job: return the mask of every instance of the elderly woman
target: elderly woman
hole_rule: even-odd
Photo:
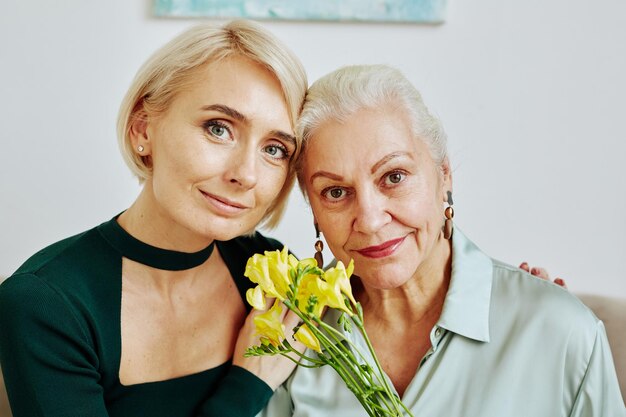
[[[253,232],[260,222],[271,225],[278,223],[295,177],[294,161],[300,150],[293,131],[307,87],[306,75],[298,59],[279,41],[256,24],[239,20],[222,26],[203,25],[190,29],[163,47],[140,69],[122,104],[119,119],[119,140],[126,162],[144,186],[132,207],[95,228],[52,245],[34,255],[0,286],[0,359],[14,417],[57,416],[121,417],[252,416],[262,409],[275,388],[285,380],[294,367],[285,358],[244,358],[242,353],[255,337],[242,296],[251,283],[243,277],[245,262],[252,253],[281,247],[280,243]]]
[[[536,416],[624,416],[625,412],[603,324],[582,303],[564,289],[487,256],[457,228],[453,227],[452,174],[446,148],[446,136],[439,122],[429,112],[415,88],[396,70],[382,66],[354,66],[341,69],[322,78],[310,88],[297,131],[305,143],[297,177],[312,207],[315,220],[335,257],[346,264],[353,258],[358,282],[354,294],[363,306],[366,328],[385,372],[406,406],[417,416]],[[361,405],[329,366],[315,369],[300,368],[274,396],[264,416],[364,416]],[[331,312],[324,320],[336,324],[336,316]],[[358,343],[358,332],[345,335]]]

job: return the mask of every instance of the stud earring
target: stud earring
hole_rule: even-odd
[[[447,199],[448,207],[446,207],[444,211],[444,215],[446,219],[444,224],[443,231],[444,238],[448,240],[451,239],[453,231],[453,222],[452,220],[454,216],[454,210],[452,206],[453,204],[452,195],[451,191],[447,191]]]
[[[323,243],[320,238],[320,232],[317,223],[314,223],[316,234],[316,238],[317,240],[314,245],[315,249],[314,259],[316,260],[318,267],[323,268],[324,264],[323,260],[323,256],[322,252],[324,247]]]
[[[137,151],[139,152],[143,152],[144,151],[144,147],[142,145],[138,145],[137,147]]]

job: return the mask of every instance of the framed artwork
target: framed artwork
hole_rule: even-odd
[[[440,23],[445,20],[446,0],[154,0],[153,10],[155,15],[161,17],[200,17],[223,18],[246,18],[264,20],[329,21],[345,22],[350,21],[373,22],[403,22]]]

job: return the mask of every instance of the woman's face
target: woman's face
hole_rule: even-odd
[[[331,121],[317,129],[307,145],[304,163],[305,188],[316,219],[333,254],[346,264],[352,257],[355,263],[355,272],[368,287],[383,289],[395,288],[405,283],[420,270],[424,271],[444,253],[441,249],[445,241],[442,236],[443,214],[446,191],[451,189],[451,180],[448,168],[435,165],[425,144],[411,135],[409,118],[396,108],[389,106],[374,110],[361,110],[342,123]]]
[[[257,225],[281,190],[287,177],[290,158],[295,149],[294,135],[287,107],[278,81],[272,74],[259,65],[243,57],[232,57],[207,65],[196,77],[193,83],[176,95],[166,112],[148,120],[145,126],[145,134],[134,147],[141,144],[152,160],[153,174],[146,184],[152,194],[156,216],[164,223],[160,226],[181,226],[193,234],[219,240],[227,240],[249,231]]]

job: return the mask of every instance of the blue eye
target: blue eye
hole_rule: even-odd
[[[215,136],[221,137],[226,131],[226,130],[223,126],[213,125],[215,126],[211,126],[210,130],[212,134],[217,135]]]
[[[211,136],[221,140],[231,140],[232,136],[229,129],[227,125],[217,120],[210,120],[204,124],[204,128]]]
[[[271,144],[273,145],[269,145],[264,148],[264,152],[265,152],[273,158],[278,159],[286,159],[290,156],[289,155],[288,151],[284,146],[276,144]]]

